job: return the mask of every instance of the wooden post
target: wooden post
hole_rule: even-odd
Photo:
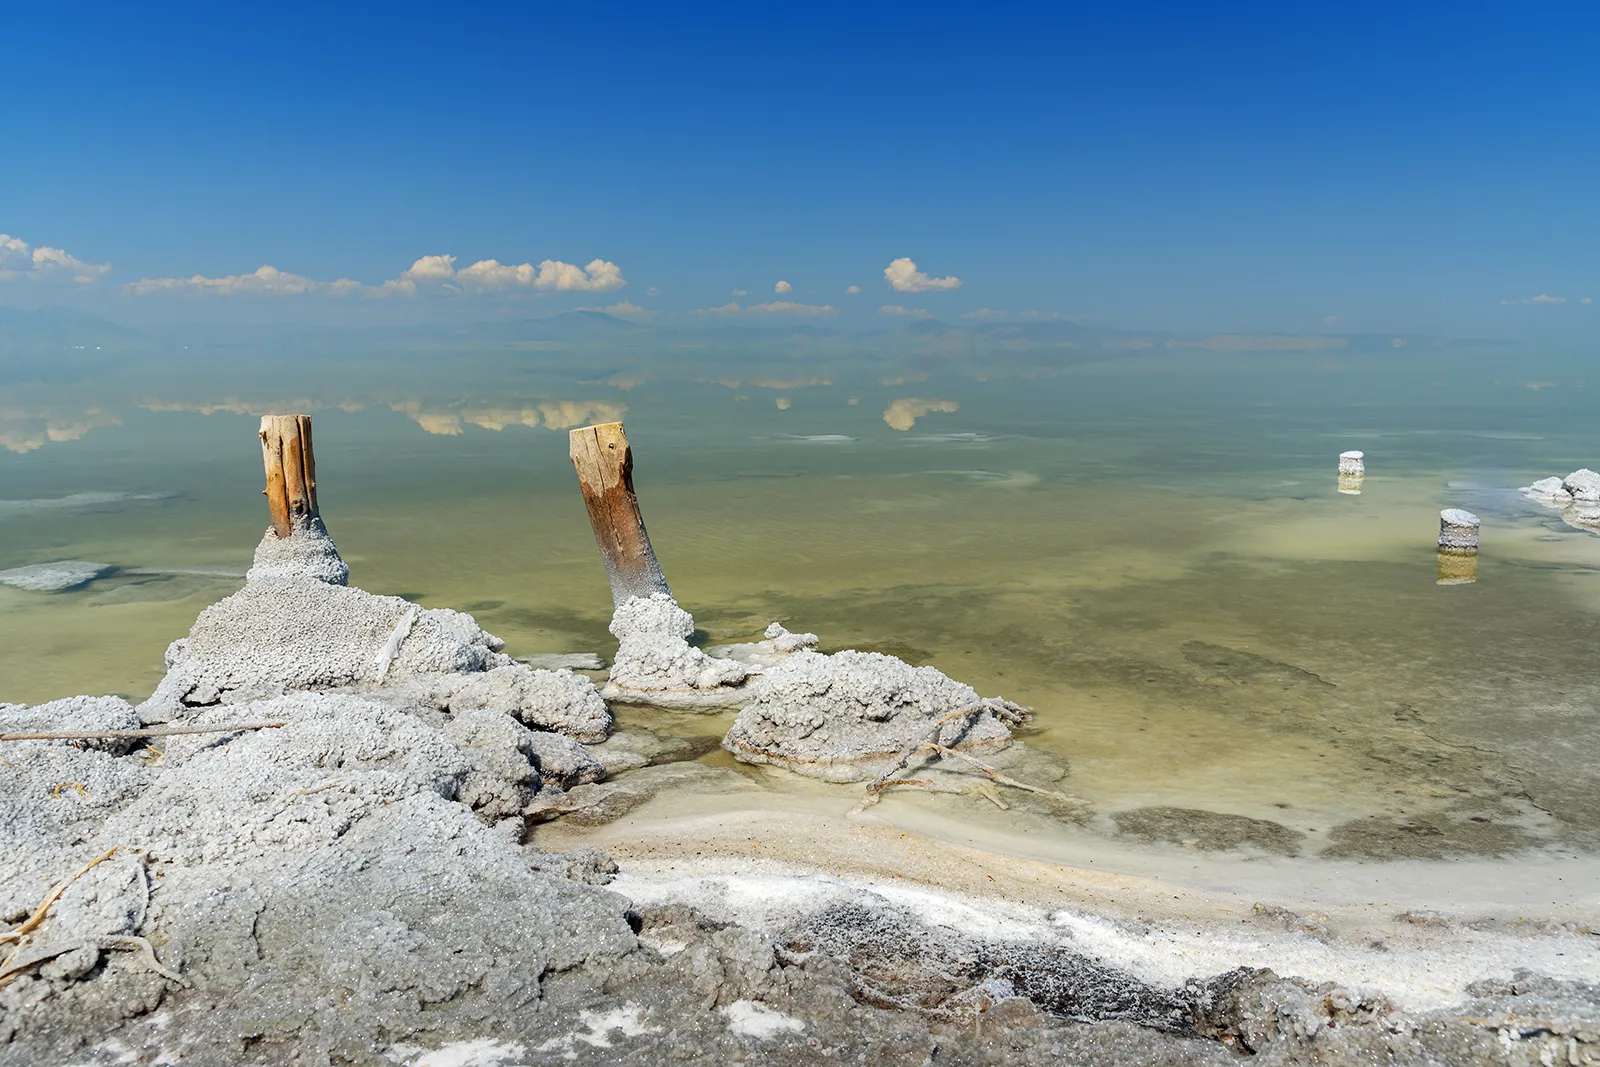
[[[264,493],[268,499],[274,531],[279,538],[289,537],[296,521],[319,516],[310,415],[263,415],[259,435],[262,444],[266,479]]]
[[[569,443],[571,457],[612,590],[614,604],[619,607],[634,597],[670,592],[654,554],[638,505],[632,481],[632,454],[621,422],[571,429]]]

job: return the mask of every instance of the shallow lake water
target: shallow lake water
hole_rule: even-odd
[[[612,650],[609,594],[565,449],[568,426],[625,418],[642,509],[670,584],[709,642],[748,639],[773,620],[821,635],[823,647],[887,651],[1034,708],[1028,743],[1066,761],[1059,787],[1089,802],[1091,813],[1073,817],[1027,797],[1003,814],[977,797],[903,797],[893,803],[1015,834],[1062,835],[1175,854],[1211,851],[1266,863],[1290,854],[1339,861],[1593,855],[1600,847],[1600,540],[1516,495],[1532,479],[1600,464],[1600,421],[1576,360],[1556,354],[1436,350],[1356,358],[1293,353],[1168,355],[1044,370],[818,359],[791,366],[701,367],[670,351],[572,370],[465,356],[428,365],[304,360],[287,366],[295,387],[275,387],[260,364],[145,365],[69,380],[0,386],[0,569],[65,558],[105,562],[121,570],[78,591],[42,595],[0,586],[0,701],[33,703],[82,692],[145,697],[160,677],[162,651],[205,606],[236,588],[266,521],[255,427],[264,410],[312,410],[316,423],[319,494],[326,523],[362,588],[470,611],[514,653]],[[1438,510],[1466,506],[1484,519],[1474,581],[1440,584]],[[766,769],[749,772],[775,802],[852,804],[858,787],[825,786]],[[623,722],[686,735],[719,735],[731,719],[628,710]],[[1337,456],[1364,449],[1368,471],[1358,495],[1337,491]]]

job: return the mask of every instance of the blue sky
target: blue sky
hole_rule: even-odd
[[[572,307],[625,305],[667,317],[723,307],[721,318],[886,323],[885,305],[956,321],[977,310],[1068,315],[1107,325],[1185,330],[1410,331],[1588,339],[1599,335],[1600,265],[1600,4],[1440,4],[698,5],[312,6],[289,3],[260,8],[225,5],[9,5],[0,18],[8,71],[0,102],[0,234],[0,304],[73,304],[116,318],[356,319],[548,313]],[[891,285],[884,270],[903,257],[934,282]],[[238,280],[266,264],[288,276]]]

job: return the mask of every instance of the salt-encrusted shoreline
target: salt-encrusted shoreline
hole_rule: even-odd
[[[1459,914],[1423,908],[1369,915],[1062,866],[958,846],[839,811],[805,815],[750,799],[751,783],[688,742],[638,729],[620,732],[588,677],[518,664],[469,616],[346,587],[348,571],[317,521],[280,540],[269,531],[244,590],[209,608],[168,652],[166,679],[138,709],[117,697],[79,697],[30,708],[0,704],[0,733],[101,732],[102,738],[9,740],[0,785],[0,951],[0,1064],[406,1064],[427,1067],[587,1062],[1230,1063],[1247,1050],[1269,1063],[1581,1063],[1600,1060],[1600,988],[1600,943],[1581,914]],[[782,767],[826,761],[838,781],[847,762],[880,755],[891,737],[874,724],[939,727],[976,693],[933,672],[863,653],[824,658],[780,627],[742,651],[762,670],[738,737],[760,737]],[[686,615],[669,598],[651,608],[671,623],[630,653],[648,685],[745,683],[746,666],[682,653]],[[160,738],[109,735],[164,721],[214,732]],[[722,812],[684,819],[669,798],[707,796]],[[1010,739],[1004,725],[978,723],[990,748]]]
[[[986,923],[1022,939],[1074,938],[1101,959],[1157,985],[1175,986],[1195,975],[1260,966],[1377,993],[1406,1010],[1433,1010],[1455,1003],[1473,982],[1529,968],[1576,981],[1600,974],[1600,942],[1584,885],[1600,884],[1600,864],[1594,861],[1409,863],[1368,865],[1340,872],[1352,888],[1332,894],[1315,880],[1321,860],[1263,866],[1161,862],[1138,874],[1119,867],[1115,855],[1099,870],[947,841],[878,820],[792,810],[765,810],[757,803],[707,815],[671,815],[675,803],[664,798],[602,828],[550,828],[537,838],[547,848],[598,847],[614,856],[622,869],[616,885],[639,901],[686,901],[708,913],[761,928],[832,893],[911,906],[931,922],[965,929]],[[1444,888],[1462,882],[1483,888],[1482,894]],[[1569,885],[1541,893],[1541,885]]]

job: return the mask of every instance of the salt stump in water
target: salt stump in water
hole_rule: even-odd
[[[1364,476],[1364,454],[1360,451],[1347,451],[1340,454],[1338,466],[1338,492],[1347,495],[1360,495]]]
[[[262,445],[266,479],[264,493],[268,499],[274,531],[279,538],[288,538],[297,526],[319,517],[310,415],[263,415],[259,435]]]
[[[569,431],[569,450],[612,590],[614,605],[620,608],[633,598],[670,593],[653,551],[638,505],[632,481],[632,454],[621,422],[582,427]]]
[[[1440,530],[1438,545],[1441,550],[1456,553],[1477,553],[1479,546],[1479,536],[1480,520],[1476,515],[1459,508],[1448,508],[1440,512]]]

